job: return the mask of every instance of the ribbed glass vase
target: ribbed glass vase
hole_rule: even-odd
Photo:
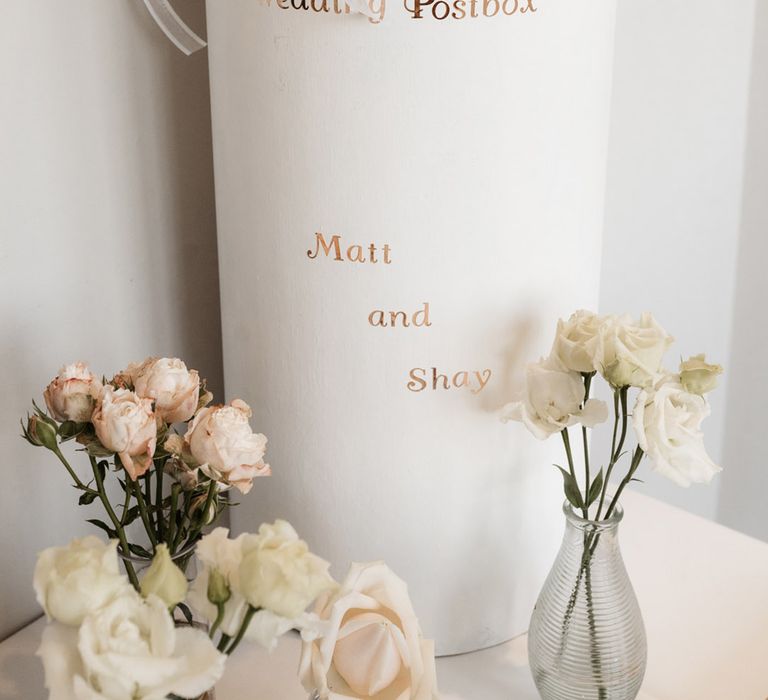
[[[646,666],[647,649],[645,631],[638,603],[623,562],[619,546],[618,528],[624,513],[618,505],[609,519],[597,522],[580,518],[566,501],[564,508],[566,520],[565,535],[558,555],[541,592],[532,616],[529,632],[529,662],[536,686],[543,700],[634,700],[639,693]]]

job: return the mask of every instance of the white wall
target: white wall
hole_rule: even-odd
[[[638,486],[646,493],[711,518],[717,517],[720,492],[731,476],[758,457],[754,452],[741,454],[738,449],[723,449],[728,396],[736,392],[737,370],[730,356],[732,323],[742,204],[742,185],[755,2],[751,0],[725,4],[720,0],[685,2],[620,0],[617,29],[600,311],[613,312],[650,310],[677,339],[667,361],[674,369],[680,357],[706,351],[708,358],[727,366],[728,373],[719,390],[711,395],[712,415],[704,425],[709,451],[727,472],[711,486],[682,489],[645,469],[647,484]],[[758,260],[743,261],[745,276],[765,286],[765,275],[757,271]],[[607,448],[602,441],[595,449],[605,455]],[[755,300],[750,310],[764,314]],[[742,284],[741,296],[750,293]],[[757,189],[757,172],[752,187]]]
[[[34,449],[19,438],[18,419],[63,362],[81,358],[91,362],[95,370],[109,374],[129,361],[149,354],[180,355],[209,378],[217,391],[221,384],[219,313],[206,52],[186,58],[166,40],[139,1],[69,0],[5,0],[0,27],[0,362],[3,372],[0,422],[3,486],[0,490],[0,638],[38,613],[29,584],[37,550],[91,530],[62,469],[43,451]],[[204,23],[202,2],[197,0],[178,5],[194,26]]]
[[[768,457],[765,444],[765,397],[768,393],[768,364],[763,360],[768,342],[768,327],[766,305],[768,301],[768,199],[765,192],[768,179],[768,2],[763,1],[758,3],[755,25],[748,128],[745,160],[741,234],[734,305],[734,317],[729,366],[730,373],[726,409],[724,460],[727,470],[723,475],[718,517],[721,522],[768,541],[768,509],[765,498],[768,491]]]

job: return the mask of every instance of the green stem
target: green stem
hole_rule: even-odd
[[[588,501],[589,497],[591,482],[589,454],[587,427],[583,425],[581,426],[585,469],[585,506],[588,514],[589,505]],[[582,407],[585,405],[589,398],[592,379],[595,373],[583,373],[585,392],[584,400]]]
[[[123,553],[127,556],[131,555],[123,525],[117,517],[107,496],[105,491],[102,477],[96,460],[93,456],[89,456],[100,499],[112,523],[118,537]],[[139,582],[132,564],[130,561],[124,559],[123,562],[130,580],[135,589],[139,591]]]
[[[610,517],[613,512],[624,489],[630,482],[638,468],[644,455],[643,450],[638,446],[635,451],[628,473],[622,481],[606,513],[606,519]]]
[[[615,441],[616,427],[618,423],[618,413],[615,413],[614,438],[612,442],[612,452],[610,461],[606,472],[597,513],[595,520],[600,520],[604,506],[611,475],[614,467],[621,454],[626,437],[628,424],[627,397],[629,387],[621,387],[614,395],[614,404],[615,412],[617,408],[616,393],[621,406],[621,421],[622,425],[620,438],[618,443],[615,447]]]
[[[158,536],[160,541],[166,541],[165,535],[165,525],[163,511],[163,486],[164,466],[162,463],[155,465],[156,488],[155,501],[156,524]]]
[[[174,536],[173,548],[177,552],[185,535],[185,522],[188,518],[187,517],[191,501],[191,492],[185,490],[184,495],[184,500],[180,522],[178,523],[176,535]]]
[[[231,645],[225,652],[227,655],[231,655],[235,650],[242,640],[251,621],[255,613],[259,611],[262,608],[257,608],[251,605],[249,606],[237,635]]]
[[[222,634],[221,638],[217,647],[218,652],[224,652],[231,639],[230,635]]]
[[[217,603],[217,615],[211,628],[209,634],[209,638],[213,639],[215,634],[222,622],[224,617],[225,611],[225,603]]]
[[[574,480],[578,489],[578,483],[576,477],[568,430],[566,427],[561,432],[561,433],[566,453],[570,473]],[[587,500],[583,498],[582,507],[582,513],[584,518],[586,519],[588,514],[585,505]]]
[[[153,531],[146,505],[138,478],[136,481],[131,481],[136,499],[138,504],[142,522],[152,545],[154,550],[157,546],[157,540]]]
[[[168,528],[168,536],[167,540],[169,544],[169,549],[171,554],[175,554],[175,548],[174,548],[176,536],[176,531],[175,533],[178,497],[180,486],[178,483],[174,483],[171,492],[171,498]]]
[[[123,508],[121,515],[120,523],[122,527],[125,527],[125,522],[127,518],[127,514],[129,509],[131,494],[131,490],[126,483],[125,493],[125,497],[124,501]]]
[[[58,458],[67,470],[78,488],[89,491],[90,490],[79,478],[75,472],[58,447],[54,450],[54,452]]]

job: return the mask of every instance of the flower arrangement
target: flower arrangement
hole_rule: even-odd
[[[243,534],[233,540],[225,528],[217,528],[202,538],[197,549],[202,568],[190,586],[183,572],[172,562],[166,545],[159,545],[152,563],[141,579],[138,592],[119,571],[116,540],[105,543],[92,535],[64,546],[50,548],[40,553],[34,576],[35,593],[49,620],[38,654],[42,658],[50,700],[159,700],[163,698],[204,698],[225,672],[226,659],[246,638],[271,651],[282,634],[296,628],[304,638],[299,679],[316,698],[347,698],[437,700],[433,643],[423,639],[404,583],[384,563],[354,564],[341,586],[330,577],[327,563],[312,553],[287,521],[261,525],[258,534]],[[208,622],[208,627],[177,623],[172,610],[184,600]],[[317,598],[315,612],[305,610]]]
[[[110,380],[99,380],[83,362],[64,366],[43,392],[47,413],[34,404],[34,413],[22,424],[23,436],[30,444],[50,450],[67,470],[80,494],[79,503],[85,506],[99,499],[108,520],[89,519],[111,538],[117,539],[130,582],[138,589],[138,580],[131,557],[149,560],[163,543],[172,557],[182,553],[181,564],[185,563],[204,526],[213,523],[230,503],[222,494],[233,486],[245,495],[251,488],[254,477],[270,475],[270,468],[264,461],[267,437],[253,432],[250,425],[251,408],[239,398],[228,405],[209,405],[214,398],[196,370],[189,370],[179,358],[151,358],[130,365]],[[80,445],[90,464],[91,479],[85,482],[62,451],[62,444],[73,440]],[[142,523],[146,542],[129,542],[129,526],[136,521]],[[120,504],[111,503],[107,481],[115,478],[123,494]]]
[[[700,426],[711,410],[704,394],[714,389],[722,367],[706,362],[703,354],[682,362],[676,374],[662,368],[663,357],[673,340],[648,312],[635,321],[630,316],[601,316],[584,310],[575,312],[567,321],[560,320],[550,355],[526,367],[525,388],[520,398],[504,407],[502,421],[521,421],[536,438],[544,440],[557,433],[562,437],[568,469],[558,466],[563,478],[566,499],[588,519],[600,520],[611,517],[625,488],[634,479],[645,454],[650,457],[653,469],[682,486],[709,482],[720,469],[707,455]],[[605,402],[589,396],[597,373],[606,379],[613,397],[613,428],[611,450],[604,468],[593,474],[590,468],[590,451],[587,429],[608,420],[608,408]],[[638,439],[628,466],[612,498],[608,498],[610,480],[624,455],[630,422]],[[578,481],[569,427],[581,425],[584,473],[582,484]],[[628,411],[631,390],[637,390],[633,411]]]
[[[267,439],[250,428],[251,409],[240,399],[216,407],[198,374],[176,358],[149,358],[116,374],[111,381],[98,380],[82,362],[65,366],[44,391],[47,413],[37,406],[22,427],[25,440],[53,452],[72,478],[82,506],[100,500],[109,521],[88,520],[108,535],[107,543],[92,535],[40,553],[33,579],[35,593],[49,620],[39,649],[51,700],[159,700],[163,698],[206,698],[224,672],[227,657],[246,639],[271,650],[288,630],[300,630],[303,640],[300,680],[315,699],[343,698],[437,700],[433,642],[423,639],[405,584],[382,562],[354,565],[341,585],[330,576],[328,563],[312,553],[290,524],[280,520],[234,538],[221,526],[203,535],[229,504],[222,494],[232,487],[247,494],[255,477],[271,474],[264,460]],[[92,478],[84,482],[65,456],[61,445],[73,439],[89,460]],[[129,541],[128,527],[140,522],[152,552],[140,542]],[[107,483],[111,477],[120,484],[122,503],[111,503]],[[184,569],[194,554],[201,566],[190,584]],[[150,564],[140,577],[133,565],[133,556]],[[314,612],[306,610],[316,600]]]
[[[529,662],[536,686],[544,700],[576,696],[601,700],[635,700],[645,673],[647,647],[640,609],[620,555],[617,532],[623,513],[618,502],[626,487],[634,480],[645,455],[650,457],[652,468],[682,486],[709,482],[720,469],[707,454],[700,425],[710,410],[705,394],[714,388],[722,367],[707,363],[703,354],[682,362],[677,373],[662,368],[663,357],[673,340],[647,312],[637,320],[627,316],[600,316],[588,311],[577,311],[567,321],[559,320],[550,355],[526,367],[524,392],[503,410],[503,421],[521,421],[536,438],[544,440],[559,433],[565,450],[566,466],[555,465],[562,475],[566,500],[566,528],[561,549],[534,608],[528,635]],[[613,425],[611,445],[607,460],[596,473],[592,469],[588,429],[608,420],[608,404],[590,396],[597,374],[606,381],[613,400]],[[570,428],[580,426],[583,475],[579,480]],[[629,425],[636,436],[636,446],[628,449]],[[630,392],[636,392],[630,413]],[[611,479],[619,472],[618,485]]]

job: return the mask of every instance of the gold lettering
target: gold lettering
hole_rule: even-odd
[[[313,11],[318,12],[328,12],[329,10],[327,0],[322,0],[319,4],[317,0],[311,0],[311,6]]]
[[[362,246],[358,245],[351,245],[347,250],[346,254],[349,261],[353,262],[357,262],[364,263],[365,259],[363,255],[363,250]]]
[[[486,369],[481,372],[477,371],[474,372],[478,380],[479,384],[479,388],[475,390],[472,390],[472,393],[477,394],[483,390],[490,379],[492,373],[491,369]]]
[[[499,11],[500,7],[499,0],[483,0],[483,14],[487,17],[492,17],[496,15]],[[489,12],[489,6],[492,6],[494,8],[492,12]]]
[[[368,4],[371,11],[377,18],[370,17],[368,18],[371,23],[376,24],[380,23],[384,19],[386,7],[386,0],[368,0]]]
[[[383,246],[384,258],[384,263],[387,264],[391,264],[391,260],[389,255],[390,253],[390,247],[387,243]]]
[[[518,4],[519,6],[518,0],[503,0],[502,9],[503,13],[507,15],[512,15],[516,13],[518,9]],[[512,10],[508,10],[508,7],[511,5]]]
[[[423,377],[426,372],[426,370],[422,368],[414,368],[410,370],[409,375],[411,380],[407,383],[407,389],[413,392],[418,392],[424,390],[428,384]],[[417,375],[421,372],[421,376]]]
[[[311,249],[307,250],[307,255],[310,259],[314,259],[318,257],[321,245],[325,255],[328,256],[332,246],[334,250],[334,259],[338,261],[342,260],[340,245],[340,236],[337,234],[331,237],[331,243],[327,243],[322,233],[319,232],[315,234],[316,238],[316,247],[313,255]],[[282,0],[276,0],[279,2]]]
[[[452,16],[456,19],[462,19],[466,16],[465,5],[465,0],[455,0],[454,5],[454,10]]]
[[[412,322],[414,326],[421,327],[428,327],[432,325],[429,319],[429,303],[424,301],[424,308],[418,311],[413,314]],[[418,318],[421,317],[421,320]]]
[[[401,317],[401,324],[404,328],[409,326],[407,315],[404,311],[390,311],[390,326],[394,328],[397,324],[398,317]]]
[[[466,371],[460,371],[455,373],[452,380],[453,384],[456,388],[464,387],[469,385],[469,373]]]
[[[373,326],[377,326],[386,327],[385,314],[384,310],[373,310],[369,315],[368,320],[369,324]]]
[[[525,13],[529,11],[534,12],[538,11],[536,10],[538,9],[534,7],[534,0],[526,0],[527,4],[527,6],[523,8],[520,9],[521,13]]]
[[[438,378],[442,381],[444,390],[450,389],[448,376],[444,374],[438,372],[436,367],[432,367],[432,386],[433,390],[437,389],[438,382]]]

